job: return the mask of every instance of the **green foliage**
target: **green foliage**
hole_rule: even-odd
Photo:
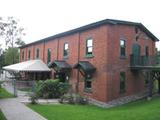
[[[4,50],[3,52],[0,48],[0,72],[1,74],[1,70],[4,65],[5,67],[5,61],[4,54]]]
[[[0,25],[0,34],[1,40],[5,40],[5,42],[8,47],[12,47],[12,48],[16,46],[14,45],[18,45],[18,46],[26,44],[22,41],[22,37],[26,34],[24,34],[24,28],[19,25],[19,20],[13,17],[7,17],[6,19],[4,18],[1,19],[6,22],[1,22]]]
[[[6,120],[5,116],[4,115],[0,109],[0,120]]]
[[[90,105],[84,105],[86,106],[78,105],[68,105],[64,104],[60,105],[29,105],[30,109],[31,108],[49,120],[160,120],[159,110],[160,106],[160,98],[158,97],[156,98],[155,98],[150,101],[145,100],[141,100],[124,105],[108,109],[98,107]]]
[[[64,94],[67,93],[70,87],[71,86],[67,83],[62,83],[58,81],[60,80],[55,80],[49,79],[51,80],[40,81],[36,84],[36,88],[35,90],[36,94],[38,97],[47,98],[58,98]]]
[[[1,88],[0,89],[0,98],[12,98],[14,96],[12,94],[8,93],[5,89]]]
[[[38,97],[37,96],[35,93],[31,93],[30,96],[31,104],[37,104]]]
[[[8,48],[5,52],[4,56],[5,54],[5,64],[8,65],[16,63],[18,63],[19,59],[19,57],[18,48]]]

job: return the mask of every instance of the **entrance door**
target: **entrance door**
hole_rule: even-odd
[[[55,79],[59,79],[61,83],[62,82],[67,82],[68,78],[69,77],[65,74],[67,73],[61,72],[57,72],[59,73],[54,73],[54,77]]]
[[[132,52],[134,63],[135,65],[139,65],[140,63],[140,55],[141,49],[140,45],[136,44],[133,44],[132,48]]]

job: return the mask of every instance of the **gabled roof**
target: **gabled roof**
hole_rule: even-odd
[[[61,33],[45,38],[31,43],[25,45],[20,47],[21,48],[23,48],[33,44],[37,44],[40,43],[45,42],[56,39],[57,38],[63,37],[69,35],[79,32],[84,31],[90,29],[92,29],[98,27],[102,25],[108,24],[113,25],[119,24],[124,25],[135,26],[139,28],[148,35],[151,39],[155,41],[159,41],[159,39],[150,32],[143,24],[135,22],[124,21],[120,20],[108,19],[104,19],[106,20],[103,20],[93,23],[87,25],[74,29]]]
[[[15,64],[14,64],[7,66],[3,67],[4,70],[18,72],[23,72],[21,71],[30,72],[45,72],[50,71],[50,70],[45,63],[41,60],[32,60],[23,62]]]

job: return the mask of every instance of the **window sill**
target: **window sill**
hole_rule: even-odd
[[[92,93],[92,89],[90,88],[86,88],[85,87],[84,92],[88,93]]]
[[[85,58],[93,58],[95,56],[92,54],[87,54],[86,53]]]
[[[63,56],[63,59],[68,59],[70,57],[67,56]]]
[[[120,56],[120,59],[127,59],[127,57],[125,56]]]

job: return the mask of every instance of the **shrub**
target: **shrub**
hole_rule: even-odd
[[[60,80],[55,79],[57,80],[55,80],[49,79],[51,80],[40,81],[36,84],[36,88],[35,91],[37,96],[39,97],[46,98],[46,99],[49,98],[58,98],[68,92],[68,91],[70,87],[71,86],[67,83],[62,83],[58,81]]]
[[[37,104],[37,102],[38,98],[36,94],[32,93],[30,95],[31,104]]]

